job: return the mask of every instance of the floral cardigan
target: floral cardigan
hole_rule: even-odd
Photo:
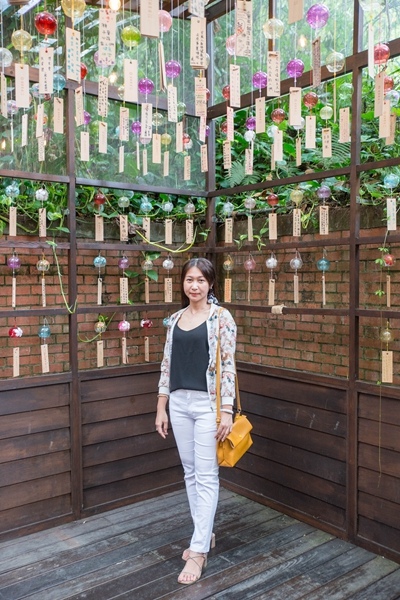
[[[216,305],[211,305],[210,310],[210,315],[206,321],[209,347],[209,363],[206,376],[208,391],[212,406],[215,406],[216,398],[216,359],[218,336],[218,321],[219,323],[219,328],[221,355],[221,404],[229,404],[233,405],[235,396],[235,362],[234,358],[236,343],[236,325],[229,311]],[[175,313],[170,317],[164,351],[164,356],[161,365],[161,374],[159,382],[159,394],[164,394],[169,396],[170,368],[172,350],[173,332],[174,328],[180,317],[186,308],[184,308]]]

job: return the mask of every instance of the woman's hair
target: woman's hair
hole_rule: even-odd
[[[181,274],[181,298],[182,308],[183,308],[189,305],[189,300],[184,291],[184,283],[188,270],[193,267],[197,267],[201,272],[209,284],[210,285],[209,298],[209,302],[215,302],[215,297],[212,289],[215,283],[215,270],[213,264],[208,259],[200,257],[202,258],[193,258],[188,260],[183,266]]]

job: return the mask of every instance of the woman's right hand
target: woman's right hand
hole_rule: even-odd
[[[155,423],[156,429],[160,436],[165,439],[167,437],[168,433],[168,416],[166,411],[165,408],[159,408],[158,410],[157,408],[157,413]]]

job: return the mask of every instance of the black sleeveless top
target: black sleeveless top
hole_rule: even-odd
[[[184,389],[200,391],[207,391],[207,385],[206,374],[209,362],[209,350],[207,330],[207,326],[206,321],[192,330],[186,331],[179,328],[179,321],[174,328],[170,372],[170,392],[180,389]]]

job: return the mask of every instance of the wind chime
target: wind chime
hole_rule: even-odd
[[[390,231],[397,231],[397,201],[395,197],[393,197],[393,190],[398,186],[400,178],[395,173],[390,173],[385,175],[383,180],[384,186],[390,190],[390,196],[386,200],[386,208],[387,230]]]
[[[44,186],[35,191],[35,199],[41,202],[41,206],[38,211],[39,231],[39,237],[44,238],[48,237],[47,236],[46,208],[42,204],[48,200],[49,194],[46,188]]]
[[[41,357],[42,373],[47,373],[50,371],[49,362],[48,345],[46,341],[51,335],[51,331],[48,322],[46,318],[44,318],[43,323],[40,327],[38,331],[38,335],[41,341]]]
[[[17,207],[12,204],[17,197],[18,197],[20,192],[18,184],[15,180],[11,184],[6,187],[5,191],[7,196],[10,200],[11,203],[9,207],[9,236],[14,238],[17,234]]]
[[[396,260],[394,256],[391,253],[388,252],[384,253],[382,257],[384,264],[387,268],[388,269],[388,273],[386,275],[386,303],[387,307],[391,307],[391,278],[389,273],[389,269],[394,265]]]
[[[104,241],[104,220],[103,216],[101,212],[105,203],[107,199],[104,193],[99,189],[94,195],[93,202],[98,211],[95,215],[95,241]]]
[[[225,220],[225,244],[229,244],[233,243],[233,220],[232,216],[234,208],[234,205],[228,200],[223,203],[222,208],[222,214]]]
[[[16,308],[16,295],[17,283],[16,272],[20,269],[21,265],[21,261],[16,252],[13,248],[13,253],[7,260],[7,265],[12,271],[12,283],[11,304],[12,308]]]
[[[98,269],[97,290],[97,305],[102,305],[103,280],[101,274],[101,270],[106,267],[107,262],[106,258],[100,254],[94,258],[93,262],[94,268]]]
[[[46,258],[43,252],[42,256],[35,265],[37,269],[41,275],[41,289],[42,307],[46,307],[47,303],[46,302],[46,288],[45,275],[49,270],[50,266],[50,262]]]
[[[247,215],[247,238],[249,242],[253,242],[254,241],[253,232],[253,218],[252,211],[255,207],[256,205],[256,201],[254,197],[249,196],[245,198],[244,203],[245,208],[249,211]]]
[[[20,350],[19,346],[15,346],[17,347],[13,347],[13,377],[18,377],[20,374]],[[23,330],[18,326],[17,327],[16,318],[14,321],[14,326],[9,329],[9,337],[14,338],[21,338],[23,334]]]
[[[226,275],[224,283],[224,303],[231,303],[232,299],[232,280],[230,275],[232,271],[234,266],[234,262],[231,256],[229,254],[225,260],[224,259],[223,265],[223,269],[226,271]]]
[[[170,303],[173,301],[172,278],[170,276],[170,272],[174,267],[174,262],[169,254],[162,264],[163,268],[167,270],[167,275],[164,280],[164,303]]]
[[[148,274],[149,272],[153,267],[153,261],[148,257],[146,257],[141,266],[145,274],[145,278],[144,282],[145,286],[145,303],[148,304],[150,303],[150,289],[149,285],[150,281]]]
[[[121,345],[122,349],[122,364],[127,364],[128,362],[128,357],[127,344],[126,333],[129,332],[130,328],[130,323],[126,320],[126,316],[124,313],[123,318],[123,320],[122,320],[118,323],[118,327],[119,331],[123,334],[122,337]]]
[[[125,254],[118,261],[118,266],[122,271],[122,275],[120,278],[120,304],[129,304],[128,278],[125,272],[129,265],[129,261]]]
[[[251,273],[256,267],[256,263],[254,259],[251,254],[250,254],[248,258],[244,263],[244,267],[245,269],[248,273],[247,294],[247,300],[249,304],[251,300]]]
[[[102,334],[107,330],[107,325],[103,317],[99,316],[99,318],[94,327],[95,331],[99,338],[97,341],[96,345],[97,363],[97,367],[100,368],[104,366],[104,342],[102,338]]]
[[[382,349],[382,356],[381,360],[382,364],[382,383],[393,383],[393,351],[389,350],[389,344],[393,339],[392,333],[389,326],[391,326],[388,319],[386,323],[386,328],[381,331],[380,337],[381,341],[386,347],[386,349]]]
[[[142,223],[143,229],[145,233],[145,237],[148,242],[150,242],[151,236],[151,218],[147,215],[151,212],[153,208],[152,204],[147,196],[143,196],[140,203],[140,212],[143,216],[142,219]]]
[[[301,217],[302,215],[300,206],[303,199],[303,192],[299,189],[295,189],[290,192],[290,198],[295,206],[293,210],[293,237],[301,237]]]
[[[144,358],[145,362],[149,362],[150,360],[150,339],[148,335],[144,335]],[[140,325],[143,329],[147,330],[153,326],[153,321],[147,317],[147,314],[145,314],[145,317],[141,320]]]
[[[293,298],[294,304],[299,304],[299,279],[297,274],[298,270],[302,268],[303,264],[300,254],[296,248],[295,257],[291,259],[290,264],[291,269],[295,270],[294,277]]]
[[[330,188],[326,185],[321,185],[317,190],[317,197],[322,201],[322,205],[319,206],[319,231],[320,235],[329,235],[329,208],[326,204],[326,202],[329,198],[331,194]]]
[[[326,306],[326,293],[325,274],[330,268],[330,262],[327,258],[326,254],[326,250],[324,247],[323,251],[323,255],[322,258],[317,261],[317,269],[322,272],[322,306]]]
[[[128,216],[123,213],[119,215],[119,219],[120,241],[123,242],[129,240],[129,231]],[[130,198],[126,194],[118,198],[118,205],[123,211],[130,206]]]
[[[269,241],[277,241],[277,214],[275,211],[275,207],[279,204],[279,199],[278,195],[273,192],[271,192],[267,195],[266,200],[267,204],[271,207],[271,211],[268,218],[269,232]]]
[[[275,286],[276,282],[274,272],[278,266],[278,262],[274,252],[271,252],[270,257],[266,259],[266,265],[270,272],[268,291],[268,305],[273,307],[276,303],[275,298]]]
[[[167,245],[171,245],[172,243],[172,219],[168,216],[165,219],[164,223],[165,229],[165,244]],[[172,211],[174,207],[172,202],[171,200],[167,200],[162,204],[162,208],[166,215],[169,215]]]
[[[196,208],[194,204],[190,198],[184,207],[184,211],[188,217],[186,221],[186,244],[192,244],[194,240],[194,225],[193,216],[195,212]]]

